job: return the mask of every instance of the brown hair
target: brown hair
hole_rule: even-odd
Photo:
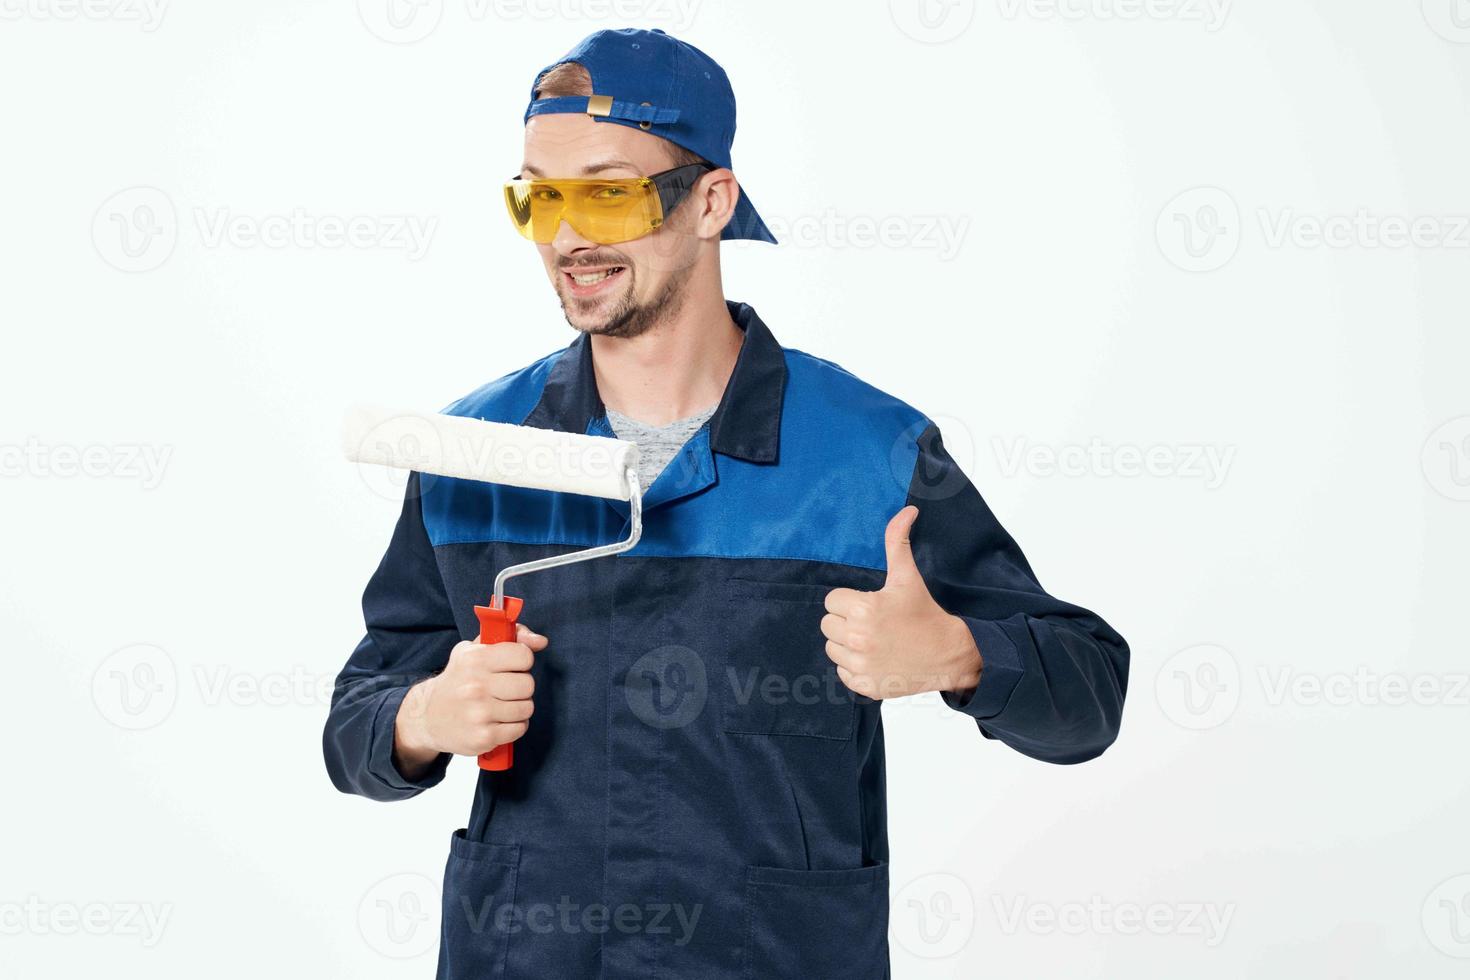
[[[535,93],[535,99],[574,96],[589,96],[594,94],[590,73],[582,64],[575,62],[564,62],[554,66],[538,78]],[[674,168],[705,161],[702,157],[669,140],[663,139],[672,157]]]

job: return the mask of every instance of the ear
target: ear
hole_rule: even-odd
[[[689,202],[699,205],[693,210],[698,214],[693,232],[698,238],[718,241],[724,229],[732,218],[739,198],[740,188],[733,172],[727,168],[719,168],[702,175],[689,195]]]

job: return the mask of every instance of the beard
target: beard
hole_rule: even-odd
[[[571,295],[559,281],[558,294],[566,320],[574,329],[586,334],[628,339],[642,335],[678,313],[684,303],[686,285],[693,271],[692,264],[683,265],[673,273],[654,296],[642,303],[637,299],[634,287],[633,268],[630,264],[622,263],[628,281],[619,297],[610,304],[606,310],[595,313],[591,322],[577,322],[573,317],[582,301]]]

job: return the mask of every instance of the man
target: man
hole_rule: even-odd
[[[516,580],[538,632],[522,627],[516,643],[478,644],[472,606],[484,602],[496,570],[526,560],[617,540],[627,530],[628,508],[612,501],[450,480],[411,481],[396,532],[363,597],[367,632],[340,676],[324,738],[327,766],[337,787],[378,800],[406,799],[441,781],[449,759],[516,742],[514,769],[481,773],[467,827],[454,833],[444,880],[440,977],[878,978],[887,976],[888,845],[880,700],[934,690],[983,732],[1034,758],[1070,764],[1098,756],[1117,736],[1129,650],[1097,615],[1049,596],[922,414],[826,361],[781,347],[750,305],[723,299],[718,244],[727,237],[774,241],[730,169],[736,105],[725,73],[702,52],[659,31],[598,31],[536,77],[525,119],[525,161],[506,194],[513,223],[536,244],[576,337],[570,346],[461,398],[448,414],[636,440],[643,453],[644,534],[633,551]]]

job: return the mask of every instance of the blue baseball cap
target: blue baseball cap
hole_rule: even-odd
[[[541,113],[587,113],[597,121],[636,127],[668,140],[722,168],[731,168],[731,149],[736,127],[736,101],[726,72],[701,50],[658,29],[601,30],[586,37],[560,59],[542,69],[535,77],[523,122]],[[594,95],[536,99],[537,84],[552,67],[574,61],[589,71]],[[722,239],[749,239],[777,243],[741,187],[735,211],[721,235]]]

